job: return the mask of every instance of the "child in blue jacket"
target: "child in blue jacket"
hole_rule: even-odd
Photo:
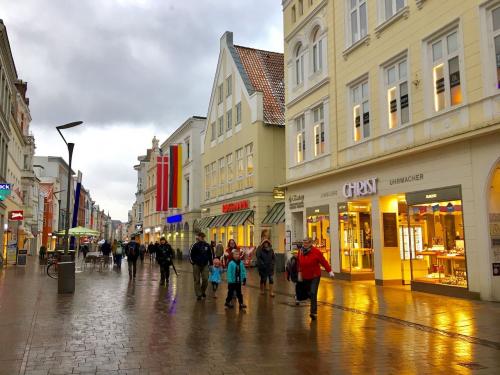
[[[243,263],[240,259],[240,255],[239,250],[235,249],[232,253],[233,258],[229,263],[227,270],[228,292],[225,305],[228,308],[233,308],[232,298],[235,293],[238,299],[240,309],[246,308],[246,306],[243,302],[243,297],[241,289],[241,286],[246,284],[246,271],[245,267]]]

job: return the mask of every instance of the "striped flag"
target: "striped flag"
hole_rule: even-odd
[[[170,150],[169,183],[169,189],[170,193],[169,198],[169,208],[181,208],[182,204],[182,146],[178,144],[170,146]]]
[[[168,179],[169,171],[169,160],[168,156],[157,156],[157,170],[156,193],[156,211],[168,211],[169,187]]]

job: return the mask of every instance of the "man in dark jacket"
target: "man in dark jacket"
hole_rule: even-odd
[[[204,240],[205,234],[201,232],[196,235],[197,242],[193,244],[190,250],[190,261],[193,266],[194,289],[198,300],[206,298],[206,294],[205,293],[208,285],[209,267],[212,263],[213,258],[210,245]]]
[[[166,240],[163,236],[160,240],[160,244],[158,248],[157,256],[157,260],[160,266],[161,277],[160,282],[160,286],[165,285],[169,283],[170,267],[174,258],[174,252],[170,244]]]
[[[127,246],[126,252],[128,265],[129,277],[135,279],[136,277],[137,264],[137,260],[140,254],[139,245],[135,240],[135,236],[132,236],[130,241]]]

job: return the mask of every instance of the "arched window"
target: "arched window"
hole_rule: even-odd
[[[295,58],[295,77],[296,79],[295,84],[298,85],[302,84],[304,80],[304,56],[303,51],[302,44],[300,44],[296,47]]]
[[[320,28],[316,27],[313,32],[312,43],[313,41],[313,72],[315,73],[322,70],[323,50],[323,41],[320,37]]]

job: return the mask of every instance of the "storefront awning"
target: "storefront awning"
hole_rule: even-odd
[[[216,217],[210,216],[208,216],[200,219],[197,225],[199,229],[204,229],[209,227],[211,223],[214,219]]]
[[[211,222],[210,227],[219,227],[226,226],[226,224],[233,214],[231,213],[225,213],[227,214],[220,215],[215,217],[213,221]]]
[[[234,213],[230,220],[228,221],[227,226],[235,226],[242,225],[251,217],[253,217],[253,210],[244,210],[246,211],[242,211]]]
[[[284,223],[285,221],[285,202],[278,202],[280,203],[275,203],[274,205],[266,216],[262,222],[262,224],[272,225],[273,224]]]

